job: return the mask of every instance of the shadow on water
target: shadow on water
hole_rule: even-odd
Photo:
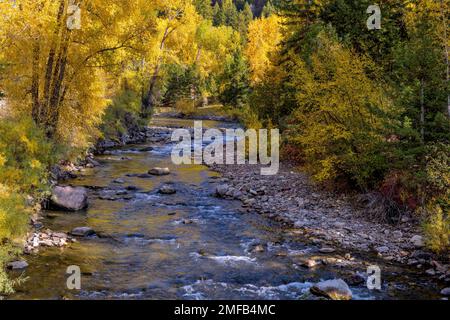
[[[11,298],[18,299],[227,299],[288,299],[315,298],[307,293],[312,283],[325,279],[354,276],[356,272],[365,273],[365,265],[380,262],[371,257],[354,255],[353,262],[337,255],[336,262],[310,269],[300,267],[303,258],[318,255],[316,246],[306,243],[290,230],[255,214],[244,214],[240,202],[219,199],[211,196],[220,177],[203,166],[174,166],[170,160],[170,146],[162,145],[149,152],[135,152],[132,146],[98,158],[103,166],[87,170],[69,184],[90,187],[90,206],[86,211],[77,213],[46,212],[45,225],[52,230],[69,232],[73,227],[90,226],[102,236],[82,239],[68,247],[41,249],[39,255],[28,257],[29,267],[24,274],[28,279]],[[363,283],[350,287],[358,299],[435,298],[426,284],[420,284],[414,273],[385,264],[380,266],[387,272],[383,288],[380,292],[369,291]],[[80,266],[82,273],[82,291],[69,291],[66,286],[66,268],[72,265]],[[160,177],[138,176],[157,166],[171,168],[172,175]],[[156,192],[162,184],[172,184],[177,191],[176,195],[163,195]],[[157,125],[174,125],[159,119]],[[221,126],[216,123],[208,123],[208,127]],[[114,183],[115,179],[122,179],[124,183]],[[182,125],[182,120],[176,120],[177,125]],[[254,250],[257,246],[265,250]]]

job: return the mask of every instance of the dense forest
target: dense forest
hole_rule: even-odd
[[[253,128],[279,128],[282,132],[283,161],[292,161],[327,188],[371,194],[378,206],[383,205],[378,218],[394,222],[402,210],[410,210],[420,217],[429,248],[436,252],[447,253],[450,243],[450,139],[449,2],[442,0],[380,0],[381,29],[368,30],[366,23],[370,15],[366,12],[372,0],[246,0],[191,0],[97,0],[77,1],[57,0],[18,0],[0,2],[0,292],[10,292],[13,286],[3,271],[8,257],[18,252],[17,244],[27,231],[30,217],[39,210],[39,203],[48,196],[50,167],[62,159],[74,161],[82,157],[101,138],[122,136],[132,125],[145,125],[157,107],[171,106],[186,114],[208,105],[221,105],[224,113],[237,117],[245,126]],[[81,24],[70,24],[74,5],[80,8]]]

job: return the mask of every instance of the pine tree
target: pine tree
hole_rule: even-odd
[[[204,18],[210,20],[212,20],[214,15],[213,8],[213,7],[211,4],[211,0],[194,0],[194,4],[198,13]]]
[[[220,96],[220,101],[226,105],[241,108],[245,106],[248,102],[250,90],[248,75],[249,75],[248,66],[243,54],[240,50],[237,50],[226,64],[224,72],[221,76],[221,80],[222,86]]]

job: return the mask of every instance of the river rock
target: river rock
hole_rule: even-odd
[[[51,235],[54,237],[62,239],[67,239],[67,234],[66,234],[62,232],[55,232]]]
[[[88,227],[77,227],[71,231],[71,233],[73,236],[84,237],[90,236],[95,234],[95,232],[92,228]]]
[[[259,244],[257,245],[256,245],[252,248],[251,252],[256,253],[261,253],[265,251],[265,249],[263,245]]]
[[[147,152],[152,151],[155,149],[152,147],[144,147],[138,150],[141,152]]]
[[[96,167],[100,166],[100,163],[92,158],[91,157],[87,157],[86,159],[86,163],[87,162],[93,166]]]
[[[410,241],[415,247],[419,248],[424,247],[424,241],[422,236],[418,235],[414,235],[410,240]]]
[[[306,259],[300,263],[304,267],[309,268],[313,268],[315,267],[321,263],[321,261],[319,261],[312,259]]]
[[[169,185],[165,185],[163,186],[159,189],[159,193],[166,195],[171,195],[176,193],[176,192],[175,188]]]
[[[442,289],[440,293],[441,295],[449,297],[450,295],[450,287],[448,287],[443,289]]]
[[[345,278],[347,282],[348,283],[353,286],[358,286],[364,284],[366,281],[366,279],[362,274],[358,273],[354,273],[349,276]]]
[[[392,233],[393,235],[397,240],[402,240],[400,239],[404,236],[403,235],[402,231],[398,230],[396,230]]]
[[[346,282],[341,279],[335,279],[333,280],[329,280],[317,283],[310,289],[311,293],[318,295],[327,297],[333,300],[352,300],[352,293]]]
[[[7,264],[7,268],[13,270],[17,270],[24,269],[28,267],[28,263],[25,261],[15,261]]]
[[[56,207],[64,210],[71,211],[78,211],[83,209],[88,206],[88,194],[86,189],[81,187],[59,186],[53,188],[51,199],[51,204]]]
[[[126,180],[122,179],[118,178],[120,179],[116,179],[112,182],[114,183],[119,184],[123,184],[126,182],[124,181]]]
[[[169,175],[170,173],[170,169],[168,168],[162,168],[156,167],[152,169],[147,172],[151,175],[160,176]]]
[[[324,247],[320,249],[319,248],[319,252],[324,254],[333,253],[335,252],[335,249],[328,247]]]
[[[390,248],[389,250],[389,247],[385,246],[381,246],[374,249],[378,252],[376,253],[379,253],[380,254],[389,252]]]
[[[215,193],[217,197],[222,198],[226,197],[226,195],[229,189],[229,186],[225,184],[224,184],[216,187],[216,193]]]

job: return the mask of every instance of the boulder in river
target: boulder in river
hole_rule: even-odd
[[[159,189],[159,193],[166,195],[171,195],[176,193],[176,189],[173,187],[169,185],[165,185],[163,186]]]
[[[314,294],[327,297],[333,300],[352,300],[352,293],[349,287],[346,282],[341,279],[332,279],[334,280],[329,280],[318,283],[311,287],[310,291]]]
[[[154,148],[152,147],[144,147],[138,150],[141,152],[149,152],[154,150]]]
[[[51,204],[57,208],[69,211],[78,211],[83,209],[88,206],[88,194],[86,189],[81,187],[59,186],[53,188],[51,199]]]
[[[95,235],[95,232],[92,228],[88,227],[77,227],[71,231],[71,235],[79,237],[86,237],[90,236]]]
[[[170,169],[168,168],[164,168],[156,167],[152,169],[147,172],[151,175],[160,176],[169,175],[170,173]]]
[[[17,261],[11,262],[7,264],[7,268],[13,270],[17,270],[24,269],[28,267],[28,263],[27,262],[22,260],[23,261]]]
[[[224,184],[216,187],[216,193],[215,193],[217,197],[222,198],[226,197],[227,193],[229,189],[229,186],[225,184]]]

